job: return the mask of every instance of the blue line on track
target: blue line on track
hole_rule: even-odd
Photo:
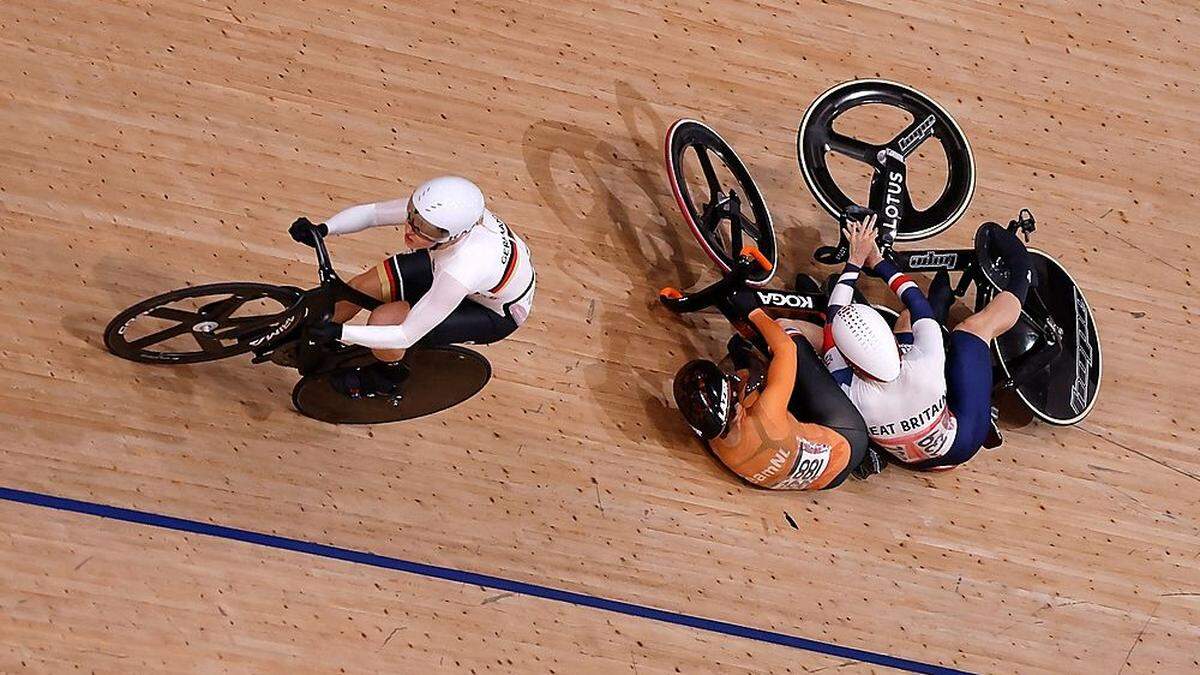
[[[408,573],[608,611],[701,630],[759,641],[911,672],[938,674],[965,673],[958,670],[795,636],[568,591],[482,574],[404,560],[332,546],[146,512],[8,488],[0,487],[0,499],[20,503],[230,540]]]

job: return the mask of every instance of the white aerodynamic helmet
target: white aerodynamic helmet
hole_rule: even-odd
[[[891,329],[884,318],[869,305],[854,303],[842,307],[833,318],[832,329],[834,343],[845,359],[860,370],[874,378],[886,382],[894,381],[900,374],[900,357],[897,343]]]
[[[409,199],[408,210],[408,221],[421,236],[434,241],[445,241],[463,234],[481,221],[485,212],[483,192],[472,182],[459,176],[441,176],[430,180],[417,187]]]

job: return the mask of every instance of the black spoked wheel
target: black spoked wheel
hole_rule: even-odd
[[[771,270],[757,270],[746,280],[750,286],[762,286],[772,278],[777,261],[777,252],[773,227],[764,199],[744,164],[724,139],[709,127],[698,121],[684,119],[674,123],[668,131],[665,145],[666,165],[670,184],[685,220],[707,255],[725,272],[729,272],[745,246],[754,245],[771,263]]]
[[[329,380],[335,373],[328,372],[304,377],[295,386],[292,395],[294,407],[306,416],[325,422],[339,424],[375,424],[407,420],[439,412],[469,399],[481,391],[491,377],[491,367],[486,358],[471,350],[456,346],[414,348],[406,354],[405,361],[411,372],[401,386],[401,394],[393,397],[366,397],[352,399],[336,391]]]
[[[995,348],[1002,371],[1007,377],[1020,372],[1027,363],[1038,364],[1034,375],[1020,378],[1015,391],[1024,404],[1040,419],[1055,425],[1069,425],[1081,421],[1092,409],[1097,399],[1102,376],[1102,353],[1095,322],[1090,307],[1073,278],[1053,257],[1035,249],[1029,249],[1039,285],[1030,289],[1024,308],[1024,315],[1015,327],[996,340]],[[1038,358],[1048,353],[1054,358]]]
[[[300,299],[301,291],[295,288],[250,282],[235,282],[204,285],[176,290],[142,301],[118,314],[106,327],[104,338],[108,350],[121,358],[144,363],[185,364],[217,360],[248,352],[266,337],[275,338],[295,327],[283,324],[295,321],[295,317],[279,315]]]
[[[884,80],[866,79],[839,84],[822,94],[810,105],[801,122],[797,138],[798,159],[804,180],[817,201],[831,215],[837,219],[850,205],[871,206],[857,203],[837,184],[828,161],[830,152],[841,155],[880,171],[888,154],[892,160],[906,159],[930,138],[937,138],[946,154],[946,178],[940,196],[923,209],[912,208],[906,181],[901,198],[908,207],[898,225],[896,240],[913,241],[933,236],[951,226],[965,212],[973,193],[975,182],[975,169],[972,151],[963,131],[946,110],[924,94],[908,86]],[[880,104],[900,109],[912,117],[911,123],[886,142],[872,143],[840,133],[834,128],[838,118],[852,109],[869,104]]]

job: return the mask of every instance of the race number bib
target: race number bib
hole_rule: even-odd
[[[829,465],[831,453],[831,447],[826,444],[815,443],[804,439],[799,439],[798,454],[798,460],[789,475],[778,483],[772,486],[773,489],[804,489],[824,473]]]
[[[943,456],[950,450],[956,437],[957,421],[947,408],[934,424],[927,429],[905,437],[875,440],[875,443],[901,461],[907,463],[918,462]]]

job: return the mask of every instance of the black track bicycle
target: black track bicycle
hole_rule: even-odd
[[[821,206],[839,221],[839,233],[850,215],[869,209],[879,215],[880,247],[904,272],[955,273],[960,276],[951,293],[962,301],[974,288],[974,311],[982,309],[1006,283],[1007,267],[989,248],[981,226],[970,249],[897,250],[893,243],[925,239],[949,228],[964,213],[974,191],[975,161],[963,131],[945,109],[914,88],[882,80],[858,80],[836,85],[816,99],[804,115],[796,140],[802,177]],[[779,313],[818,313],[825,308],[826,296],[818,282],[808,275],[798,274],[793,289],[766,288],[777,264],[776,239],[765,201],[743,162],[724,139],[711,128],[694,120],[679,120],[668,131],[665,145],[668,178],[686,223],[725,278],[709,287],[688,293],[666,288],[660,295],[661,303],[676,312],[698,311],[715,305],[733,282],[753,287],[764,305]],[[994,375],[997,390],[1012,390],[1032,413],[1050,424],[1067,425],[1079,422],[1094,408],[1102,375],[1101,348],[1092,312],[1080,288],[1064,267],[1049,254],[1030,247],[1035,279],[1016,325],[992,343]],[[898,108],[913,120],[886,143],[867,143],[839,132],[834,126],[840,116],[857,107],[873,104]],[[947,174],[941,194],[923,209],[914,208],[906,180],[909,159],[915,151],[934,137],[945,151]],[[827,160],[832,152],[870,166],[871,176],[868,205],[857,204],[838,184]],[[842,238],[836,245],[820,247],[813,255],[818,263],[841,264],[848,256],[848,243]],[[1028,238],[1035,228],[1035,218],[1024,208],[1007,228]],[[748,257],[742,254],[748,247],[762,253]]]
[[[302,376],[291,392],[294,407],[304,415],[329,423],[370,424],[407,420],[444,410],[472,397],[483,388],[491,377],[491,365],[482,355],[460,346],[412,347],[403,358],[410,374],[393,395],[351,398],[334,390],[330,379],[337,371],[373,362],[369,349],[311,339],[308,328],[328,320],[336,303],[344,299],[369,310],[381,305],[379,301],[354,289],[337,276],[324,241],[314,233],[319,285],[311,289],[252,282],[217,283],[180,288],[139,302],[115,316],[104,331],[105,346],[116,356],[139,363],[178,365],[212,361],[250,353],[254,364],[268,362],[297,369]]]

